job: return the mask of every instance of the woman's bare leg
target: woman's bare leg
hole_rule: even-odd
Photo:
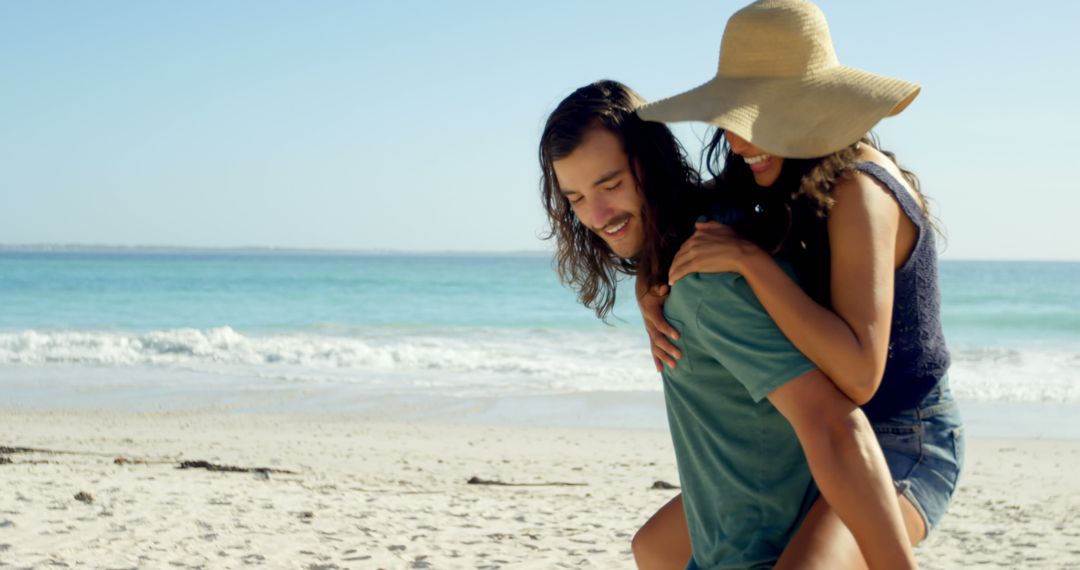
[[[927,532],[926,525],[918,511],[909,499],[902,495],[899,496],[901,509],[905,524],[912,546],[916,546],[925,539]]]
[[[819,497],[811,508],[795,535],[785,548],[775,567],[776,570],[846,569],[853,570],[864,570],[868,569],[853,535],[827,503],[823,497]]]
[[[796,533],[785,549],[776,566],[776,570],[798,569],[803,570],[829,569],[864,570],[868,568],[853,535],[823,498],[819,497]],[[899,496],[904,522],[913,546],[921,542],[925,535],[925,526],[916,509],[906,497]]]
[[[824,499],[820,497],[812,507],[806,518],[778,561],[777,569],[793,568],[804,569],[820,568],[861,570],[867,568],[853,536]],[[639,570],[684,569],[692,554],[684,512],[680,494],[666,504],[646,522],[633,538],[632,549]],[[911,502],[905,496],[899,496],[901,510],[912,545],[916,545],[925,538],[926,531],[924,522]]]
[[[640,570],[683,570],[692,556],[692,552],[686,520],[680,494],[675,497],[662,507],[641,527],[632,540],[632,549],[636,564]]]

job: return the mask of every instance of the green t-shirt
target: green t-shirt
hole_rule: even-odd
[[[771,568],[804,517],[816,495],[803,451],[790,424],[766,398],[768,393],[816,367],[789,342],[764,309],[743,277],[734,273],[692,274],[677,281],[664,305],[665,317],[682,335],[676,343],[683,353],[674,369],[665,368],[663,376],[666,405],[682,487],[683,498],[696,566],[702,569]]]

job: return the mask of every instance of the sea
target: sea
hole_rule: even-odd
[[[607,393],[625,404],[612,423],[664,425],[660,385],[629,282],[621,284],[614,313],[604,322],[577,301],[574,292],[561,285],[548,254],[397,254],[264,250],[58,249],[0,250],[0,386],[14,406],[134,407],[155,409],[213,404],[238,409],[288,409],[288,402],[341,411],[462,414],[471,409],[478,418],[501,408],[508,417],[522,413],[505,402],[529,401],[536,421],[558,421],[561,415],[589,418]],[[1080,410],[1080,263],[943,261],[940,268],[945,334],[954,360],[949,381],[958,398],[987,410],[1020,410],[1038,418],[1043,409]]]

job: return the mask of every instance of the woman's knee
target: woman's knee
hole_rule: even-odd
[[[631,549],[638,568],[642,570],[684,569],[692,554],[690,543],[680,496],[677,496],[662,507],[637,531],[631,541]]]
[[[650,570],[668,567],[664,563],[664,555],[662,545],[663,519],[657,519],[659,513],[651,518],[637,531],[631,541],[631,548],[636,564],[640,570]]]
[[[635,561],[639,569],[644,569],[651,566],[650,562],[653,558],[651,550],[648,522],[636,532],[631,541],[631,550]]]

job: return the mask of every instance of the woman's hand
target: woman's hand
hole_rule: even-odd
[[[750,256],[761,251],[755,244],[742,238],[729,226],[710,221],[695,224],[696,231],[680,248],[675,257],[669,271],[669,284],[673,284],[686,275],[697,272],[706,273],[741,272],[744,260]]]
[[[636,281],[636,295],[650,341],[652,355],[657,372],[662,372],[664,364],[674,369],[676,360],[681,357],[681,352],[668,339],[679,339],[679,333],[666,320],[663,315],[663,304],[670,290],[669,286],[661,285],[648,289],[640,278]]]

